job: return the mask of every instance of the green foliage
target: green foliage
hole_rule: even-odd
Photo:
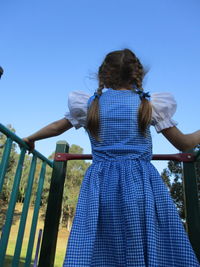
[[[184,202],[184,196],[182,178],[182,167],[180,162],[170,161],[168,163],[168,168],[163,170],[162,174],[161,175],[163,178],[168,180],[167,186],[168,186],[171,196],[178,210],[179,214],[182,219],[185,219]]]
[[[29,172],[31,163],[32,157],[28,155],[25,155],[25,157],[23,165],[23,169],[20,183],[18,195],[18,202],[19,202],[23,203],[24,201],[25,195],[27,184]]]
[[[52,168],[47,165],[46,168],[45,178],[44,182],[42,195],[41,198],[41,206],[43,211],[43,215],[42,216],[44,220],[45,217],[46,209],[48,200],[50,184],[51,183],[52,169]],[[42,164],[41,162],[39,166],[37,166],[39,170],[37,176],[39,181],[39,178],[40,172],[42,165]]]

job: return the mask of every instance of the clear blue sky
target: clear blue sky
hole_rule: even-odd
[[[178,104],[178,108],[174,117],[179,123],[179,128],[186,133],[199,129],[200,120],[199,116],[200,82],[200,15],[200,4],[199,0],[113,0],[104,0],[98,1],[90,0],[78,1],[50,0],[10,1],[2,0],[0,6],[0,63],[5,72],[0,82],[0,104],[1,124],[11,124],[16,130],[17,135],[24,137],[53,121],[62,118],[68,109],[67,104],[68,92],[75,90],[83,90],[92,94],[97,86],[94,76],[105,55],[112,50],[121,49],[126,47],[135,51],[142,63],[150,68],[144,84],[145,90],[151,92],[168,91],[174,94]],[[83,147],[85,153],[90,153],[89,141],[84,130],[71,130],[61,136],[41,141],[36,144],[36,149],[48,157],[54,150],[56,141],[65,139],[71,144],[75,143]],[[164,138],[152,129],[154,153],[172,153],[177,152]],[[166,164],[156,164],[159,170]]]

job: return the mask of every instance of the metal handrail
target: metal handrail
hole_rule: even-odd
[[[182,162],[194,162],[195,160],[195,155],[192,153],[178,153],[174,154],[154,154],[152,158],[152,160],[172,160]],[[92,159],[92,155],[90,154],[79,154],[61,153],[55,153],[54,161],[59,161],[78,160],[90,160]]]
[[[27,144],[19,137],[14,133],[7,128],[2,124],[0,122],[0,131],[6,135],[7,137],[11,137],[10,138],[21,146],[22,146],[27,150],[29,150],[29,148]],[[44,161],[51,167],[53,167],[53,161],[52,161],[48,159],[43,155],[41,153],[34,149],[31,153],[36,156],[43,161]]]

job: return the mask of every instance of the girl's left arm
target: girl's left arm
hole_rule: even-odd
[[[23,139],[28,145],[30,147],[30,151],[32,151],[34,149],[35,145],[34,146],[35,141],[51,137],[59,135],[73,127],[73,126],[70,122],[70,121],[65,118],[64,118],[51,123],[33,134]]]
[[[161,132],[168,140],[171,144],[175,146],[178,150],[185,152],[191,149],[192,149],[199,144],[200,144],[200,130],[197,131],[189,134],[185,134],[180,131],[176,126],[165,129],[164,128]]]

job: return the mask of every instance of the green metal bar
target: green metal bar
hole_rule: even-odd
[[[37,157],[34,155],[32,159],[31,165],[30,169],[27,183],[25,199],[24,200],[23,208],[21,216],[19,229],[18,232],[14,255],[12,263],[12,267],[15,267],[19,265],[19,262],[22,245],[24,234],[24,230],[25,228],[28,211],[31,195],[34,178],[35,171],[36,167]]]
[[[39,210],[40,206],[41,198],[44,182],[45,175],[46,169],[46,162],[43,162],[42,167],[40,172],[40,176],[38,184],[38,188],[36,197],[34,211],[33,215],[31,228],[29,240],[26,257],[25,267],[30,267],[31,263],[32,254],[33,250],[35,236],[37,223],[38,219]]]
[[[200,161],[200,148],[196,154],[195,159],[196,157],[196,161]]]
[[[3,125],[0,122],[0,131],[6,135],[6,136],[10,137],[13,141],[17,142],[20,146],[24,147],[27,151],[29,149],[28,145],[19,137],[14,133],[7,128]],[[53,167],[53,162],[48,159],[39,152],[37,150],[33,150],[32,154],[37,156],[37,157],[43,161],[46,161],[49,166]]]
[[[200,261],[200,212],[198,196],[198,187],[196,174],[195,167],[195,163],[189,162],[185,163],[183,163],[183,185],[184,189],[185,205],[185,209],[187,226],[187,230],[190,241],[193,248],[199,261]]]
[[[61,212],[63,193],[66,171],[66,162],[55,162],[54,165],[51,181],[49,196],[46,214],[44,230],[41,249],[39,261],[39,267],[53,267],[54,263],[56,247],[57,237],[59,227],[59,223]],[[59,141],[61,142],[57,142],[56,153],[66,153],[69,149],[69,145],[64,141]]]
[[[6,216],[6,220],[2,237],[0,241],[0,263],[3,265],[8,242],[10,231],[12,223],[13,215],[16,202],[17,198],[18,191],[21,177],[24,159],[26,151],[26,149],[22,147],[20,155],[16,172],[14,180],[14,182],[11,194],[9,205]]]
[[[3,183],[4,183],[4,179],[8,165],[9,161],[9,158],[12,146],[12,142],[13,142],[11,138],[7,138],[7,139],[4,150],[1,163],[0,168],[0,192],[2,191]]]

